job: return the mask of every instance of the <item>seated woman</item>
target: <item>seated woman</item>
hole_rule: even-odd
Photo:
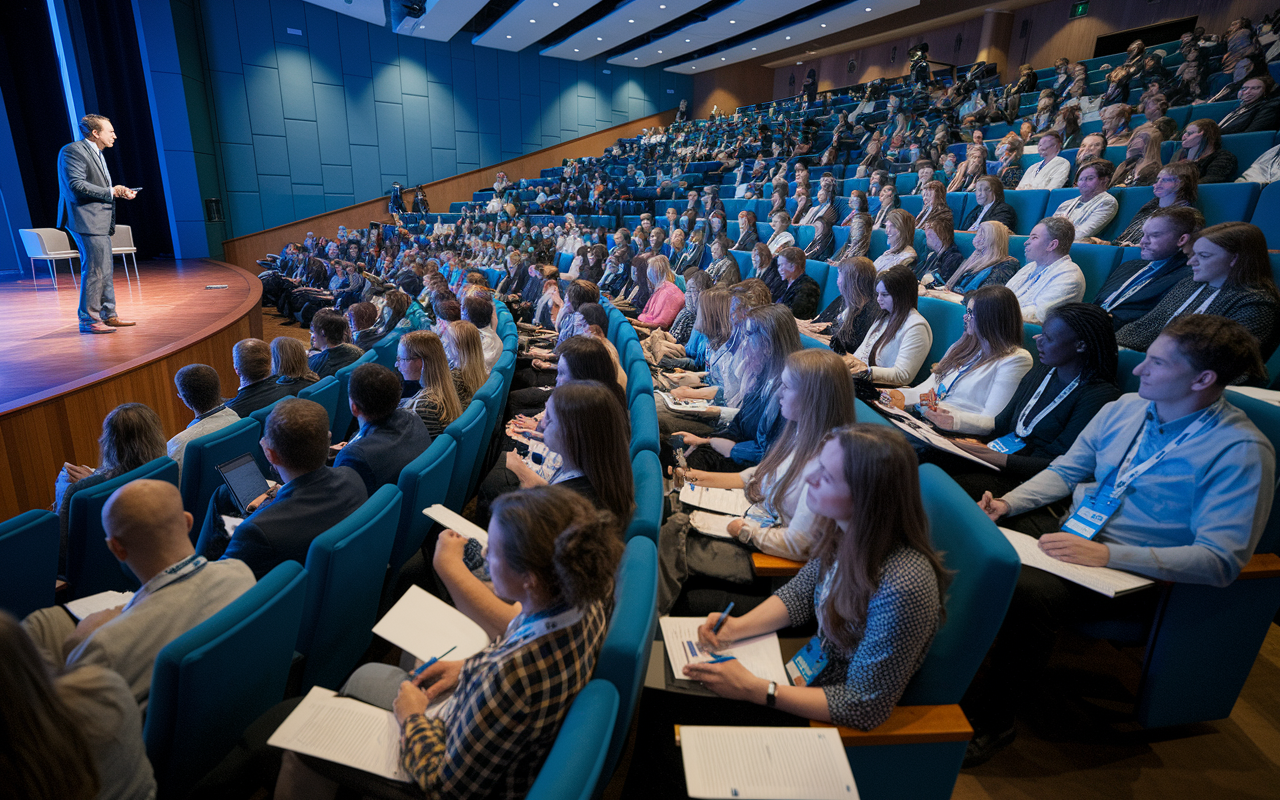
[[[669,262],[665,257],[658,255],[649,258],[645,267],[647,281],[651,287],[649,297],[638,317],[631,322],[634,326],[641,329],[670,328],[676,317],[685,304],[685,295],[674,281],[674,276]]]
[[[941,181],[931,180],[922,187],[921,192],[923,203],[921,212],[915,216],[916,227],[921,228],[925,223],[935,219],[943,220],[954,230],[953,214],[946,200],[946,187]]]
[[[456,605],[495,639],[489,647],[467,660],[438,661],[416,676],[386,664],[366,664],[348,680],[343,693],[394,711],[401,730],[399,762],[426,796],[464,798],[525,796],[537,776],[573,700],[590,679],[607,630],[621,548],[621,521],[597,510],[573,492],[555,485],[512,493],[497,501],[486,556],[493,582],[492,591],[468,571],[462,561],[465,539],[450,530],[439,536],[434,559],[438,575],[455,585],[451,594]],[[332,798],[339,783],[358,782],[353,789],[378,796],[404,791],[404,785],[287,752],[277,786],[279,797]],[[452,690],[453,698],[442,715],[427,715],[428,705]]]
[[[868,203],[866,194],[858,190],[852,190],[849,201],[850,212],[840,224],[849,228],[849,235],[846,243],[835,256],[833,260],[838,261],[868,256],[872,218],[867,212]]]
[[[1187,160],[1198,168],[1200,183],[1218,183],[1231,181],[1237,170],[1237,159],[1235,155],[1222,147],[1220,129],[1215,121],[1208,119],[1198,119],[1187,124],[1182,135],[1182,147],[1171,157],[1171,163]]]
[[[778,291],[774,293],[772,300],[790,309],[797,319],[810,319],[817,313],[822,289],[813,278],[805,273],[806,259],[804,251],[797,247],[788,247],[779,251],[775,259],[777,269],[782,281]]]
[[[978,178],[987,175],[987,151],[984,145],[969,144],[966,150],[966,159],[957,169],[955,174],[946,190],[956,192],[969,192],[973,190]]]
[[[802,333],[826,342],[833,351],[840,355],[852,354],[858,347],[869,330],[879,310],[875,300],[875,287],[877,279],[873,263],[864,257],[837,262],[834,266],[837,270],[837,286],[840,293],[822,313],[810,321],[797,323]]]
[[[675,435],[682,436],[687,447],[686,458],[691,467],[711,471],[738,471],[759,461],[780,432],[782,425],[777,406],[777,395],[782,371],[789,355],[801,348],[797,326],[791,311],[783,305],[771,304],[747,311],[743,328],[744,339],[740,349],[742,363],[755,366],[741,378],[741,384],[733,395],[726,394],[726,405],[740,409],[720,434],[708,437],[697,436],[686,430],[675,431]]]
[[[732,243],[726,238],[722,236],[711,243],[711,254],[712,262],[705,272],[716,285],[732,286],[741,280],[740,270],[736,259],[729,255]]]
[[[401,337],[398,344],[397,365],[406,382],[417,382],[422,387],[417,393],[401,402],[400,407],[415,411],[423,421],[433,438],[443,433],[445,428],[461,416],[463,409],[440,337],[430,331],[413,331]]]
[[[1152,127],[1142,126],[1131,137],[1126,148],[1126,159],[1116,166],[1110,185],[1114,187],[1148,186],[1153,185],[1162,165],[1161,160],[1161,146],[1164,137]]]
[[[1102,132],[1106,138],[1109,146],[1126,145],[1133,134],[1129,124],[1133,113],[1131,107],[1123,103],[1118,103],[1107,105],[1104,94],[1103,106],[1100,112],[1101,119],[1103,123]]]
[[[1021,266],[1017,260],[1008,254],[1009,230],[1001,222],[988,221],[980,224],[973,240],[974,250],[960,265],[942,286],[928,291],[928,295],[960,303],[964,296],[984,286],[1003,285],[1014,275]]]
[[[885,230],[888,248],[873,261],[878,272],[883,272],[894,265],[912,266],[918,255],[914,248],[915,221],[913,216],[903,209],[899,208],[890,212]]]
[[[775,255],[781,248],[794,245],[795,240],[794,236],[790,231],[792,217],[784,210],[771,213],[770,221],[774,232],[766,243],[771,255]]]
[[[933,337],[929,323],[917,310],[918,286],[914,273],[907,267],[900,265],[878,274],[875,290],[879,311],[868,333],[847,363],[854,376],[864,378],[874,383],[889,386],[901,386],[910,382],[919,371],[932,345]]]
[[[1023,175],[1023,170],[1020,161],[1024,148],[1024,140],[1011,132],[996,145],[996,156],[1000,163],[995,175],[999,180],[1003,188],[1012,190],[1016,189]]]
[[[299,391],[321,379],[308,365],[306,347],[296,338],[286,336],[273,339],[271,343],[272,374],[276,379],[276,383],[287,387],[290,395],[296,396]]]
[[[614,298],[614,304],[622,313],[630,319],[635,319],[647,305],[652,294],[652,285],[649,278],[648,263],[650,257],[642,256],[636,256],[631,260],[629,268],[629,278]]]
[[[465,408],[488,379],[489,372],[486,368],[481,336],[475,325],[468,321],[461,320],[450,323],[444,328],[440,337],[450,369],[461,406]]]
[[[1120,346],[1144,352],[1170,321],[1184,314],[1213,314],[1223,316],[1241,324],[1258,339],[1263,358],[1268,360],[1280,341],[1280,291],[1273,280],[1265,236],[1257,226],[1243,222],[1226,222],[1203,229],[1193,239],[1191,256],[1188,261],[1193,275],[1174,285],[1148,314],[1120,328],[1115,335]]]
[[[816,520],[805,502],[806,484],[803,475],[831,430],[855,423],[853,386],[842,360],[832,352],[818,348],[797,351],[788,358],[782,375],[778,406],[786,427],[758,465],[739,472],[708,472],[692,469],[680,471],[684,480],[695,486],[728,489],[744,489],[753,506],[745,516],[727,523],[727,532],[741,543],[772,555],[795,560],[807,560],[817,532]],[[660,538],[659,613],[669,613],[684,585],[687,607],[677,612],[697,614],[725,607],[722,597],[705,598],[711,583],[698,577],[727,579],[744,594],[755,580],[748,551],[734,543],[708,537],[685,536],[684,518],[672,517]],[[735,597],[738,607],[744,609],[751,600]]]
[[[725,643],[816,621],[824,666],[805,686],[781,686],[754,676],[739,661],[688,665],[683,676],[728,699],[745,700],[809,719],[871,730],[887,720],[914,673],[918,670],[944,617],[943,599],[950,577],[931,545],[914,452],[903,436],[887,426],[863,423],[837,429],[824,442],[814,470],[808,475],[807,503],[820,524],[808,562],[798,575],[762,604],[743,616],[729,616],[716,632],[717,613],[698,629],[701,642],[713,651]]]
[[[694,371],[682,373],[663,373],[674,382],[683,382],[669,390],[672,396],[679,400],[701,399],[724,404],[726,381],[734,354],[734,348],[731,344],[734,328],[731,311],[733,304],[731,292],[723,287],[710,287],[699,295],[693,330],[701,335],[702,342],[699,348],[693,348],[692,342],[685,348],[686,368]],[[688,429],[700,435],[711,434],[721,416],[720,411],[690,412],[671,409],[660,399],[655,399],[660,431],[668,432],[678,428]],[[767,292],[761,302],[768,302]],[[737,385],[735,376],[734,390]]]
[[[571,380],[592,380],[601,382],[612,390],[616,387],[616,397],[621,405],[626,406],[626,375],[618,361],[615,348],[599,328],[592,330],[596,323],[587,321],[603,313],[603,308],[596,304],[585,304],[582,310],[576,313],[582,318],[579,322],[587,324],[587,332],[572,335],[557,346],[554,382],[550,387],[533,387],[513,390],[508,394],[507,415],[513,420],[509,433],[514,436],[524,431],[540,431],[546,401],[549,396],[548,390]],[[604,319],[607,326],[607,314]]]
[[[961,230],[974,232],[982,222],[989,221],[1001,222],[1011,231],[1015,230],[1017,225],[1017,214],[1013,207],[1004,200],[1004,187],[1001,181],[992,176],[987,176],[976,183],[974,193],[975,207],[969,212],[961,226]]]
[[[1022,346],[1023,337],[1021,311],[1016,295],[1004,286],[986,286],[966,297],[965,332],[947,351],[924,382],[910,389],[888,390],[881,395],[883,401],[899,409],[919,405],[924,418],[943,430],[987,436],[994,428],[995,416],[1005,408],[1023,377],[1033,365],[1032,357]]]
[[[945,216],[937,215],[923,224],[928,251],[922,259],[918,260],[912,268],[919,282],[919,290],[922,294],[927,286],[939,287],[943,286],[957,270],[964,259],[963,253],[955,243],[952,219],[949,213]]]
[[[1066,453],[1085,426],[1103,406],[1121,395],[1116,385],[1117,351],[1111,319],[1098,306],[1082,303],[1066,303],[1051,310],[1041,334],[1035,337],[1040,362],[1024,376],[1008,405],[997,416],[989,445],[971,440],[956,440],[959,447],[1000,469],[996,473],[935,452],[930,455],[976,500],[988,491],[999,497],[1049,466],[1053,459]]]
[[[886,182],[877,192],[880,202],[880,206],[873,218],[872,230],[886,227],[888,218],[892,212],[901,208],[899,194],[895,185],[891,182]]]
[[[704,242],[705,231],[701,228],[696,228],[687,235],[687,243],[682,251],[674,254],[675,261],[671,265],[671,269],[677,274],[683,275],[690,270],[699,269],[705,249]]]
[[[1180,206],[1194,207],[1198,200],[1199,171],[1194,163],[1186,161],[1175,161],[1158,170],[1153,186],[1154,198],[1143,205],[1134,215],[1123,232],[1112,244],[1118,246],[1127,247],[1139,245],[1143,234],[1143,226],[1157,208]]]
[[[813,240],[803,251],[806,258],[818,261],[827,261],[833,253],[834,247],[834,238],[828,218],[820,217],[814,221],[815,234]]]

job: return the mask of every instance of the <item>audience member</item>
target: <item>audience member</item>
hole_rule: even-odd
[[[309,368],[306,347],[299,340],[290,336],[275,337],[271,343],[272,374],[278,384],[288,387],[290,396],[296,396],[299,391],[317,382],[320,377]]]
[[[1049,130],[1042,135],[1036,147],[1042,160],[1026,169],[1018,185],[1018,189],[1054,189],[1061,188],[1065,185],[1070,172],[1070,163],[1059,155],[1062,148],[1062,137],[1057,131]]]
[[[975,207],[968,214],[962,226],[965,231],[976,231],[981,224],[988,221],[1000,222],[1010,231],[1016,230],[1017,216],[1015,209],[1004,200],[1004,187],[999,180],[991,176],[978,180],[974,193]]]
[[[1199,172],[1199,183],[1216,183],[1230,181],[1237,169],[1237,160],[1234,154],[1222,148],[1221,133],[1216,122],[1208,119],[1198,119],[1187,124],[1182,135],[1182,146],[1173,156],[1171,161],[1176,162],[1185,160],[1195,165]]]
[[[191,364],[179,369],[173,378],[179,399],[196,416],[186,427],[167,442],[167,455],[178,464],[181,471],[187,444],[196,439],[215,432],[238,421],[240,417],[222,400],[219,375],[212,367],[202,364]]]
[[[1019,269],[1018,260],[1008,254],[1009,230],[1002,222],[989,220],[979,224],[973,239],[974,252],[964,260],[940,288],[934,291],[936,295],[954,301],[984,286],[1005,285]]]
[[[465,407],[488,380],[489,372],[486,368],[480,333],[473,323],[463,320],[452,322],[444,327],[440,336],[459,399],[460,406]]]
[[[1105,159],[1097,159],[1082,167],[1077,174],[1076,184],[1079,191],[1078,195],[1061,203],[1052,216],[1065,219],[1071,222],[1075,230],[1075,240],[1080,242],[1103,243],[1094,237],[1115,218],[1118,208],[1118,200],[1107,191],[1114,165]]]
[[[932,345],[933,335],[929,323],[917,310],[918,284],[909,267],[898,265],[878,274],[875,288],[877,304],[880,310],[865,337],[847,364],[854,375],[879,385],[900,386],[910,383],[919,371]]]
[[[1141,239],[1145,222],[1160,208],[1185,207],[1192,209],[1198,200],[1198,189],[1199,171],[1192,162],[1172,162],[1160,169],[1153,187],[1153,199],[1144,204],[1135,214],[1119,237],[1112,244],[1119,246],[1137,246]]]
[[[913,216],[902,208],[897,208],[889,212],[885,229],[887,249],[873,261],[878,272],[883,272],[893,266],[913,266],[917,256],[914,246],[915,221]]]
[[[416,382],[421,386],[420,391],[400,403],[400,407],[411,410],[419,416],[433,438],[444,432],[445,428],[461,416],[463,412],[443,345],[437,335],[428,331],[415,331],[401,337],[398,346],[397,365],[405,380]]]
[[[1192,274],[1185,251],[1197,231],[1202,227],[1203,219],[1195,209],[1174,206],[1156,209],[1145,221],[1140,242],[1141,257],[1122,263],[1111,271],[1092,302],[1110,315],[1115,331],[1149,313],[1169,290]]]
[[[345,317],[338,311],[331,309],[320,309],[312,319],[310,332],[313,346],[317,352],[309,357],[308,366],[321,378],[333,375],[340,369],[353,363],[363,355],[363,351],[349,341],[349,332]]]
[[[232,350],[233,368],[240,382],[237,394],[226,402],[227,407],[242,417],[249,417],[253,412],[270,405],[280,399],[291,395],[289,387],[271,379],[272,358],[270,346],[262,339],[251,338],[238,341]]]
[[[395,372],[379,364],[363,364],[356,367],[350,375],[348,391],[350,410],[358,426],[357,434],[347,442],[334,445],[337,452],[333,467],[351,467],[364,483],[367,494],[371,497],[382,485],[396,485],[402,469],[430,447],[432,436],[413,411],[398,407],[401,393],[401,379]]]
[[[781,249],[776,255],[777,269],[783,282],[779,291],[774,294],[773,301],[789,308],[797,319],[810,319],[817,313],[821,294],[821,288],[814,279],[805,273],[806,259],[804,251],[794,246]]]
[[[1026,265],[1005,284],[1017,297],[1022,310],[1022,317],[1025,322],[1040,324],[1054,306],[1067,302],[1078,302],[1084,297],[1085,279],[1080,269],[1070,257],[1070,251],[1075,235],[1074,227],[1069,220],[1059,217],[1050,217],[1042,220],[1033,228],[1025,243]]]

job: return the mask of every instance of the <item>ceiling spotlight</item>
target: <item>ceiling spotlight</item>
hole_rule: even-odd
[[[759,48],[755,47],[751,47],[752,51],[755,51]]]
[[[866,12],[870,12],[873,10],[869,7],[868,7],[864,9]]]
[[[638,57],[633,57],[633,60],[638,60]]]
[[[691,69],[696,70],[696,66],[692,66],[694,67],[691,67]]]
[[[659,8],[662,9],[666,9],[667,7],[664,3],[663,5],[659,5]]]
[[[791,40],[792,37],[790,36],[785,36],[786,40]]]
[[[662,50],[658,50],[657,53],[659,54],[663,54],[663,52]]]
[[[827,26],[827,24],[826,23],[822,23],[821,26],[822,28],[826,28]]]
[[[634,19],[629,19],[628,22],[630,23],[634,23]]]
[[[725,57],[721,57],[721,61],[725,61],[726,59]]]
[[[506,35],[507,40],[512,38],[512,35]]]
[[[597,42],[598,41],[602,41],[602,37],[596,37]]]
[[[532,19],[529,19],[530,23],[536,23],[536,20]]]
[[[736,20],[731,20],[733,19],[729,20],[729,24],[736,24]]]
[[[552,5],[554,7],[559,7],[560,4],[557,2],[553,2]]]
[[[687,38],[684,41],[687,43],[689,43],[691,40]]]

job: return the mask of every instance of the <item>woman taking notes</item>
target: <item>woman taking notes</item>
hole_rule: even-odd
[[[834,431],[823,445],[815,467],[807,476],[809,506],[818,518],[819,533],[810,560],[794,579],[747,615],[727,618],[717,633],[712,630],[720,614],[710,614],[698,633],[703,644],[713,649],[730,642],[818,620],[817,647],[824,663],[805,686],[783,686],[754,676],[736,660],[688,665],[683,674],[721,696],[768,706],[805,718],[871,730],[886,720],[921,663],[944,616],[943,598],[949,578],[930,542],[928,524],[921,497],[915,452],[898,431],[881,425],[857,424]]]
[[[848,363],[853,374],[878,384],[901,386],[910,382],[919,371],[932,345],[933,337],[929,323],[917,310],[918,286],[914,273],[909,267],[899,265],[880,273],[876,286],[876,299],[880,310],[868,333]]]

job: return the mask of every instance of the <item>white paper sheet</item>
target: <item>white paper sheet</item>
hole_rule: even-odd
[[[772,633],[737,641],[715,653],[704,650],[698,643],[698,627],[705,621],[705,617],[677,617],[663,616],[659,620],[668,656],[675,678],[679,680],[688,680],[683,673],[684,666],[691,663],[704,663],[719,655],[733,656],[749,671],[758,677],[776,681],[783,685],[791,685],[782,658],[780,643],[776,633]]]
[[[1112,598],[1154,585],[1154,581],[1147,578],[1118,570],[1102,567],[1082,566],[1061,561],[1046,554],[1040,549],[1035,538],[1022,533],[1001,527],[1001,531],[1015,548],[1023,565],[1034,567],[1056,575]]]
[[[78,620],[83,620],[86,616],[103,610],[112,609],[126,604],[133,598],[133,592],[104,591],[96,594],[70,601],[65,604],[66,609]]]
[[[447,528],[452,530],[467,538],[476,538],[484,547],[488,546],[488,535],[486,530],[478,526],[451,510],[440,504],[434,504],[422,510],[424,514]]]
[[[268,745],[312,756],[362,770],[397,781],[410,782],[410,778],[400,765],[400,730],[393,713],[351,698],[339,697],[331,690],[315,686],[268,740]]]
[[[680,400],[675,398],[667,392],[659,391],[658,395],[670,409],[682,411],[695,411],[704,410],[709,407],[710,401],[700,399],[696,400]]]
[[[835,728],[696,726],[680,725],[682,759],[689,798],[747,800],[791,800],[796,797],[811,800],[856,800],[859,796],[851,769],[838,732]]]
[[[461,660],[481,651],[489,644],[489,637],[482,628],[456,609],[417,586],[411,586],[402,597],[373,628],[373,633],[400,647],[422,661],[441,656],[452,647],[457,647],[445,657],[449,660]]]
[[[739,516],[745,515],[752,505],[745,495],[745,491],[741,489],[725,489],[697,486],[687,483],[681,489],[680,500],[687,504],[718,513]]]
[[[741,517],[714,513],[701,510],[694,510],[689,514],[691,526],[699,532],[705,535],[717,538],[736,540],[734,536],[729,533],[727,527],[730,522]]]
[[[877,402],[875,406],[890,422],[907,433],[939,449],[983,466],[989,469],[998,471],[997,467],[967,452],[945,437],[935,431],[929,424],[919,421],[906,412]]]

